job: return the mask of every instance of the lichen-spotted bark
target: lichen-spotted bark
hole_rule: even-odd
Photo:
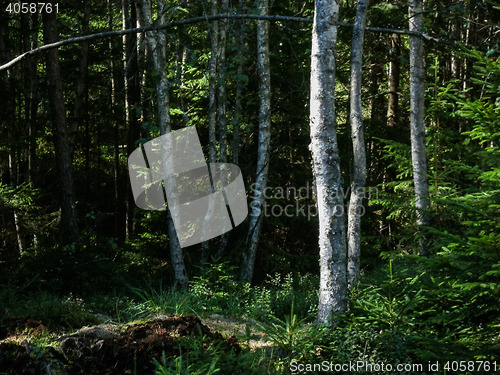
[[[425,107],[424,103],[425,87],[424,47],[423,40],[420,36],[411,35],[409,39],[410,45],[410,114],[411,142],[413,173],[415,191],[417,222],[419,228],[430,225],[429,211],[429,196],[428,170],[427,165],[425,131]],[[419,32],[423,31],[422,0],[411,0],[409,7],[409,30]],[[427,255],[427,240],[421,233],[419,255]]]
[[[313,171],[316,185],[319,225],[320,275],[320,283],[318,317],[318,324],[330,322],[333,314],[339,314],[346,311],[347,280],[346,275],[346,246],[345,221],[339,153],[336,133],[335,100],[335,52],[336,48],[338,12],[339,8],[337,0],[317,0],[315,4],[315,11],[312,38],[311,67],[310,128]]]

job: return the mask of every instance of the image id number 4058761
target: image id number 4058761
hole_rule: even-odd
[[[11,2],[6,7],[5,11],[11,14],[13,13],[15,14],[24,13],[22,14],[31,13],[59,13],[59,7],[58,3],[33,2]]]

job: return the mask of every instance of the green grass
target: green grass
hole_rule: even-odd
[[[408,257],[391,260],[382,267],[363,276],[361,283],[351,297],[349,313],[339,317],[337,327],[315,327],[317,295],[315,290],[317,279],[309,275],[274,275],[259,287],[240,283],[224,266],[216,265],[206,270],[202,276],[194,278],[186,290],[161,285],[128,288],[128,293],[116,292],[112,295],[96,295],[86,300],[73,295],[59,296],[45,292],[21,295],[4,291],[3,305],[8,316],[22,316],[38,320],[48,327],[65,330],[79,328],[84,325],[95,324],[105,316],[111,322],[125,323],[139,319],[143,321],[157,315],[178,315],[195,314],[203,318],[215,314],[227,317],[237,317],[240,322],[259,321],[258,334],[247,322],[245,333],[239,335],[242,353],[226,352],[216,345],[206,347],[202,338],[190,341],[191,349],[173,358],[155,358],[156,374],[287,374],[291,361],[317,363],[325,360],[340,364],[361,359],[374,363],[425,363],[429,361],[466,360],[480,359],[493,360],[500,340],[493,324],[471,320],[467,311],[453,308],[453,304],[462,300],[464,292],[423,272],[428,265],[421,265],[419,259]],[[32,346],[42,353],[52,337],[49,331],[38,337],[31,337]],[[251,351],[247,345],[250,339],[270,340],[275,347]],[[444,297],[451,305],[442,302]]]

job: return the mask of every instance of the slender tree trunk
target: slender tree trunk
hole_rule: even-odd
[[[37,89],[37,79],[36,75],[37,71],[37,56],[31,56],[23,60],[24,84],[24,104],[26,134],[28,138],[28,146],[25,153],[25,159],[27,163],[26,167],[27,171],[26,180],[29,182],[34,182],[35,174],[34,170],[36,161],[36,155],[35,151],[36,147],[35,133],[38,102]],[[38,44],[38,14],[28,15],[30,14],[21,14],[21,25],[23,41],[23,48],[25,51],[36,48]]]
[[[214,164],[216,157],[216,131],[217,109],[216,105],[217,83],[217,70],[218,62],[217,64],[219,34],[218,20],[213,20],[211,26],[211,31],[210,35],[211,39],[211,54],[209,66],[209,162]],[[216,14],[218,11],[218,0],[211,0],[212,14]]]
[[[188,56],[187,52],[188,48],[184,43],[184,37],[187,37],[179,32],[177,41],[176,64],[176,80],[178,80],[179,94],[179,102],[180,108],[182,112],[183,118],[183,125],[187,126],[189,123],[189,118],[187,114],[186,106],[184,100],[184,91],[186,87],[185,82],[185,76]]]
[[[400,77],[400,57],[401,53],[400,48],[400,38],[398,34],[393,34],[391,37],[391,58],[389,72],[389,88],[388,99],[387,122],[388,127],[395,127],[397,120],[398,107],[399,102],[398,93]]]
[[[227,162],[227,135],[226,112],[226,92],[225,88],[226,58],[226,44],[227,24],[227,20],[221,20],[219,30],[218,54],[217,61],[218,70],[217,94],[217,106],[219,129],[220,160],[221,164]],[[221,0],[221,13],[224,14],[228,12],[228,5],[227,0]]]
[[[15,110],[14,79],[14,73],[12,68],[4,72],[0,76],[0,96],[2,99],[0,102],[0,111],[4,114],[0,118],[0,122],[2,125],[2,129],[7,129],[8,158],[9,184],[16,187],[18,178],[17,171],[16,143],[18,143],[17,137],[15,131],[18,127],[12,125],[12,119],[16,118]],[[6,14],[0,14],[0,60],[5,61],[9,60],[10,54],[7,48],[9,37],[8,18]],[[13,213],[13,217],[16,234],[16,238],[19,254],[25,253],[26,245],[22,233],[22,227],[21,218],[15,207]],[[21,26],[25,21],[27,16],[21,16]],[[28,97],[24,99],[28,102]],[[23,34],[23,41],[25,39]]]
[[[347,261],[348,283],[349,289],[352,290],[358,283],[360,268],[361,236],[361,219],[363,207],[363,202],[366,178],[366,158],[363,123],[361,94],[362,80],[362,64],[364,31],[366,23],[367,4],[367,0],[358,0],[356,19],[354,27],[351,54],[350,110],[351,133],[353,145],[354,167],[353,175],[351,185],[351,191],[348,215],[348,228],[347,232],[348,242],[348,263]]]
[[[239,162],[240,124],[240,120],[242,116],[242,103],[243,81],[243,51],[244,47],[243,36],[243,21],[239,19],[236,24],[237,56],[237,74],[235,98],[235,110],[233,128],[233,144],[232,148],[233,154],[233,163],[237,165]],[[237,12],[241,14],[243,9],[243,0],[239,0]]]
[[[121,200],[120,177],[120,152],[119,148],[120,144],[120,124],[122,120],[121,112],[117,110],[119,101],[117,93],[118,75],[117,70],[118,64],[115,57],[115,51],[111,37],[108,42],[108,46],[110,55],[110,69],[111,73],[110,78],[110,84],[111,88],[110,93],[110,106],[111,112],[110,121],[110,125],[113,129],[113,161],[114,183],[114,202],[115,218],[114,222],[115,228],[115,235],[121,238],[120,228],[121,216]],[[113,29],[113,13],[114,15],[112,0],[107,0],[108,10],[108,26],[110,30]]]
[[[451,62],[450,61],[451,79],[460,79],[460,58],[455,51],[452,50],[450,58]],[[453,18],[450,21],[450,34],[453,39],[457,41],[461,39],[461,31],[457,20]]]
[[[139,138],[139,127],[136,109],[140,102],[140,90],[138,72],[137,41],[137,34],[130,34],[123,37],[124,49],[124,74],[125,108],[125,113],[127,128],[127,147],[129,154],[136,148],[136,142]],[[123,28],[127,28],[136,27],[137,20],[136,17],[136,9],[134,5],[130,3],[130,0],[122,0],[122,6]],[[131,189],[128,189],[127,202],[126,229],[126,237],[129,238],[135,231],[135,224],[134,213],[135,203]]]
[[[149,68],[148,64],[149,60],[148,48],[146,48],[145,33],[141,33],[138,35],[137,44],[138,78],[137,80],[139,87],[146,87],[150,84],[148,75],[147,73]],[[140,104],[141,108],[140,125],[140,129],[139,133],[142,138],[147,138],[149,134],[149,130],[144,127],[145,123],[149,122],[149,107],[147,95],[141,95]],[[142,10],[142,6],[139,1],[135,1],[135,6],[137,17],[137,27],[141,27],[145,26],[144,22],[145,22]]]
[[[24,100],[24,132],[23,137],[27,138],[27,147],[24,148],[24,160],[22,180],[34,184],[35,174],[36,152],[36,144],[35,133],[38,103],[37,86],[37,56],[31,56],[22,61],[22,65],[24,84],[23,90]],[[38,47],[38,14],[21,14],[21,23],[22,46],[25,51]],[[26,232],[26,228],[21,214],[14,210],[14,221],[16,229],[18,247],[21,254],[25,251],[29,245],[29,240]],[[9,116],[7,112],[2,111],[6,118],[14,118]],[[37,243],[33,235],[33,244]],[[19,159],[16,164],[20,163]]]
[[[75,96],[73,118],[71,122],[69,138],[72,158],[74,154],[74,145],[78,129],[84,126],[85,130],[85,175],[90,177],[90,151],[91,145],[89,123],[87,120],[88,115],[86,106],[88,102],[87,98],[88,94],[88,56],[89,42],[81,42],[80,49],[79,68]],[[91,10],[91,0],[86,0],[84,6],[84,15],[82,25],[82,35],[88,34],[89,28],[89,22]],[[84,196],[88,200],[90,193],[90,187],[87,183],[84,188],[85,192]]]
[[[271,132],[271,84],[269,54],[269,21],[258,21],[257,28],[257,65],[259,81],[259,138],[257,164],[256,179],[251,211],[249,229],[246,242],[247,246],[246,250],[243,255],[243,260],[241,276],[242,280],[250,282],[253,276],[256,255],[263,219],[262,210],[265,202],[265,198],[263,193],[267,185],[269,165],[270,142]],[[268,15],[268,0],[259,0],[259,9],[261,15]]]
[[[339,4],[337,0],[316,0],[312,37],[311,67],[310,116],[310,126],[311,140],[310,149],[312,153],[313,173],[316,184],[319,226],[320,274],[320,282],[318,316],[318,324],[330,322],[333,314],[341,314],[347,309],[346,241],[344,205],[342,190],[342,180],[336,131],[337,129],[335,113],[335,58]]]
[[[71,147],[74,148],[74,139],[79,126],[83,125],[85,113],[85,100],[87,93],[88,60],[88,54],[89,42],[82,42],[80,46],[80,52],[78,76],[76,84],[76,89],[74,107],[74,112],[70,132],[70,137]],[[86,0],[84,7],[84,16],[82,24],[82,34],[84,35],[88,34],[89,28],[89,22],[91,10],[91,0]]]
[[[218,21],[214,20],[211,24],[210,38],[211,44],[211,52],[209,64],[209,107],[208,111],[209,129],[209,163],[215,163],[216,159],[216,133],[217,111],[217,72],[218,64],[217,60],[218,56],[219,26]],[[202,251],[200,261],[202,266],[208,261],[210,250],[210,241],[208,240],[202,243]],[[211,12],[213,16],[218,13],[218,0],[211,0]],[[212,212],[212,207],[209,207],[207,221]]]
[[[429,211],[429,189],[426,151],[425,122],[425,107],[424,103],[425,83],[424,48],[423,41],[420,37],[414,36],[410,36],[410,113],[411,141],[413,172],[416,202],[417,224],[420,227],[430,225]],[[409,13],[410,20],[409,27],[411,31],[423,31],[422,0],[410,0]],[[427,244],[427,239],[421,234],[419,255],[428,255]]]
[[[61,210],[61,228],[64,234],[63,238],[67,240],[71,240],[75,238],[78,232],[76,207],[74,196],[72,167],[70,145],[67,126],[62,84],[59,63],[59,56],[57,48],[46,51],[47,84],[48,86],[50,104],[54,129],[54,135],[59,191]],[[56,13],[43,13],[44,33],[44,42],[47,44],[55,42],[58,40]]]
[[[228,160],[227,124],[226,113],[226,89],[225,85],[226,75],[226,48],[227,28],[228,20],[221,20],[219,32],[218,55],[217,61],[218,67],[218,104],[219,134],[220,156],[220,162],[225,164]],[[218,252],[219,256],[224,254],[228,245],[230,232],[226,232],[221,235]],[[228,14],[228,0],[221,0],[221,14]],[[224,168],[221,171],[221,179],[225,185],[226,183],[226,174]]]
[[[157,104],[157,112],[160,131],[161,135],[171,132],[171,125],[169,111],[169,100],[168,83],[166,71],[166,42],[165,37],[162,32],[148,32],[146,35],[146,40],[149,48],[149,52],[153,63],[153,67],[158,75],[156,84]],[[188,281],[184,263],[182,249],[180,245],[170,212],[168,211],[167,221],[169,240],[171,259],[174,271],[176,281],[180,287],[186,287]],[[142,8],[146,23],[152,24],[152,12],[150,0],[142,0]],[[157,0],[158,12],[158,17],[162,22],[164,17],[161,13],[164,8],[164,0]]]

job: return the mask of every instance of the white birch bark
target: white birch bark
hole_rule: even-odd
[[[417,222],[418,227],[428,226],[430,222],[428,211],[430,202],[429,197],[428,169],[427,167],[425,125],[425,107],[424,103],[425,85],[424,46],[422,37],[410,35],[410,114],[411,142],[413,173],[415,191]],[[409,11],[409,27],[410,31],[423,31],[422,0],[410,0]],[[419,255],[427,255],[427,241],[425,237],[421,237]]]
[[[154,32],[148,32],[146,35],[146,41],[149,48],[149,53],[153,63],[153,67],[159,75],[156,85],[158,121],[161,135],[171,132],[171,125],[169,111],[169,106],[168,83],[166,71],[166,42],[164,34],[159,31]],[[171,259],[176,281],[182,287],[187,286],[187,274],[185,268],[182,250],[177,235],[171,215],[168,210],[167,222]],[[143,13],[146,23],[152,24],[152,9],[150,0],[142,0],[142,5]],[[163,16],[160,15],[164,7],[164,0],[157,0],[157,4],[160,22],[164,23]]]
[[[345,219],[342,190],[342,181],[336,132],[335,103],[335,57],[337,34],[336,24],[339,10],[338,0],[316,0],[312,37],[311,67],[310,114],[310,129],[313,172],[316,183],[319,226],[320,274],[320,282],[318,316],[318,324],[330,322],[333,314],[338,314],[346,311],[347,280],[346,275],[346,250]]]
[[[269,162],[271,106],[271,92],[269,52],[269,21],[258,21],[257,28],[257,56],[258,60],[257,65],[259,81],[259,137],[256,179],[252,203],[250,218],[249,231],[247,237],[247,248],[243,255],[242,271],[241,276],[242,280],[250,282],[253,275],[256,254],[259,241],[263,217],[262,212],[265,199],[263,192],[267,185]],[[261,15],[268,15],[268,0],[259,0],[259,9]]]
[[[362,77],[362,64],[364,31],[366,23],[367,4],[367,0],[358,0],[356,19],[353,31],[351,54],[350,110],[350,114],[351,134],[353,146],[354,166],[353,175],[351,183],[351,192],[349,204],[348,219],[348,228],[347,232],[348,244],[347,276],[349,289],[350,290],[356,286],[358,281],[360,268],[361,236],[361,218],[363,210],[363,202],[366,177],[366,157],[364,136],[361,95]]]

